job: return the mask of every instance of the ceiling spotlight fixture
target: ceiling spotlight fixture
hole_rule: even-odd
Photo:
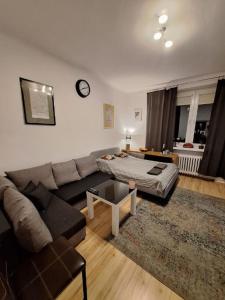
[[[158,22],[159,20],[159,24],[165,24],[168,20],[168,15],[164,14],[163,13],[160,17],[159,15]]]
[[[166,43],[164,44],[166,48],[169,48],[173,46],[173,42],[170,40],[164,42]]]
[[[162,36],[162,32],[160,31],[159,31],[155,33],[154,34],[153,38],[156,40],[160,40]]]
[[[169,48],[173,46],[173,41],[165,39],[165,33],[167,30],[167,26],[165,25],[168,20],[168,15],[163,13],[159,16],[158,17],[158,21],[160,25],[160,28],[155,32],[153,36],[154,40],[161,40],[159,39],[163,38],[164,46],[167,48]]]

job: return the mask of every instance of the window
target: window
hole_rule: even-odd
[[[175,129],[175,134],[174,139],[178,142],[184,142],[188,143],[205,144],[206,142],[211,112],[215,94],[216,86],[212,86],[206,88],[178,91],[177,100],[176,114]]]
[[[209,124],[212,107],[212,104],[201,104],[203,105],[199,105],[198,108],[197,116],[195,125],[194,138],[193,142],[196,143],[205,144],[207,139]]]
[[[187,128],[189,115],[190,107],[190,105],[180,105],[176,107],[176,118],[175,133],[175,137],[177,141],[181,142],[185,142]]]

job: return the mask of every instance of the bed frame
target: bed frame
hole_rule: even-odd
[[[149,188],[142,186],[137,186],[137,189],[142,192],[156,196],[162,199],[166,199],[168,195],[173,188],[177,181],[179,174],[179,172],[177,172],[171,179],[168,184],[163,193],[164,194],[158,194]],[[93,156],[97,159],[104,155],[109,154],[113,155],[121,152],[119,147],[113,147],[115,148],[110,148],[98,150],[92,152],[89,154]]]

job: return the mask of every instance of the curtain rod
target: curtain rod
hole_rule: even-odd
[[[163,84],[157,88],[152,88],[154,89],[147,90],[147,92],[151,92],[159,90],[168,89],[170,88],[182,86],[182,85],[194,83],[204,81],[215,79],[223,79],[225,78],[225,74],[221,74],[219,75],[215,75],[209,76],[211,77],[197,79],[197,76],[195,80],[194,78],[189,81],[184,79],[182,83],[182,80],[176,82],[176,80],[174,81],[168,82],[167,84],[163,85]]]

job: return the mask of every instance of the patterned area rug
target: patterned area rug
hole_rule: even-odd
[[[168,204],[164,207],[158,205],[144,199],[138,206],[136,216],[130,216],[121,227],[119,236],[109,241],[118,249],[163,283],[185,299],[194,300],[215,300],[225,299],[225,200],[212,197],[180,188],[176,188]]]

